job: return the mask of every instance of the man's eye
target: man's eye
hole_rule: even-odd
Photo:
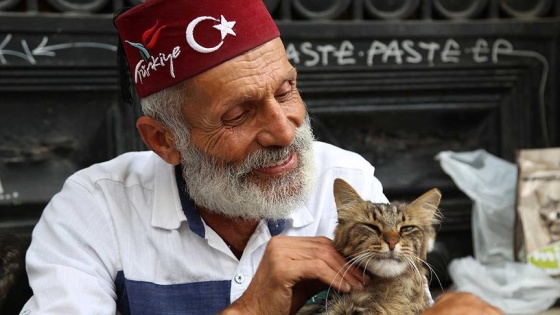
[[[229,113],[223,116],[222,117],[222,121],[227,125],[234,125],[242,123],[248,111],[244,110],[245,111],[237,111]]]
[[[289,82],[286,82],[280,87],[275,95],[275,98],[281,100],[286,98],[291,94],[293,90],[293,86],[291,82],[287,81]]]
[[[291,92],[292,91],[286,91],[286,92],[279,94],[276,95],[276,98],[280,98],[279,99],[287,97]]]

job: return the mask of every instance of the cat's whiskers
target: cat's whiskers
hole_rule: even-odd
[[[430,278],[429,283],[433,282],[432,281],[432,274],[433,274],[438,282],[439,286],[442,291],[444,290],[443,286],[439,277],[435,271],[432,267],[427,261],[422,259],[415,255],[411,255],[416,259],[417,259],[430,270]],[[411,266],[416,270],[419,277],[423,280],[424,278],[423,274],[419,270],[417,266],[413,261],[413,258],[406,256],[406,258]]]
[[[374,255],[371,255],[369,259],[367,260],[365,264],[361,265],[363,266],[363,275],[365,279],[365,274],[368,269],[368,265],[370,261],[374,258]]]
[[[341,285],[344,277],[352,266],[357,265],[361,265],[360,262],[364,259],[371,259],[371,257],[367,257],[373,255],[367,251],[362,251],[362,252],[348,256],[352,258],[345,264],[341,268],[336,274],[340,274],[343,269],[344,271],[341,276],[340,283],[339,281],[339,286]],[[327,290],[327,297],[330,296],[330,292],[332,287],[335,280],[336,279],[333,279],[330,284]],[[325,310],[327,313],[328,300],[327,298],[325,301]],[[335,294],[340,295],[336,291]],[[365,274],[365,269],[364,271],[364,276]]]
[[[363,251],[363,252],[353,255],[355,256],[349,260],[339,271],[339,274],[341,270],[345,269],[344,273],[342,275],[342,279],[346,274],[350,268],[356,265],[363,268],[364,272],[364,277],[365,275],[365,266],[366,268],[368,262],[373,258],[373,254],[367,251]],[[366,260],[367,259],[366,265],[362,264],[362,261]]]
[[[430,264],[425,260],[419,258],[420,261],[428,268],[429,268],[430,272],[430,284],[432,281],[432,274],[434,275],[438,282],[439,286],[442,291],[444,291],[443,285],[442,284],[437,274]]]
[[[362,266],[361,261],[368,258],[371,254],[372,253],[365,252],[365,251],[361,253],[349,260],[341,269],[346,269],[343,275],[342,274],[343,278],[352,266],[357,265]]]
[[[419,277],[423,277],[422,273],[420,271],[414,262],[411,257],[407,256],[405,256],[405,257],[409,264],[415,272]]]
[[[365,264],[362,264],[364,272],[364,276],[367,269],[368,270],[369,270],[368,267],[370,261],[375,258],[375,255],[371,255],[368,259]]]
[[[357,264],[362,268],[363,272],[363,277],[365,278],[366,271],[368,270],[368,266],[370,261],[375,258],[375,253],[370,250],[365,250],[361,252],[356,254],[351,255],[348,257],[352,257],[349,262],[352,262],[352,265]],[[350,265],[347,269],[349,269]]]

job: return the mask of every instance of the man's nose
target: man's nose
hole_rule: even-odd
[[[297,126],[297,122],[289,116],[281,105],[274,98],[267,101],[263,108],[261,122],[262,124],[262,128],[258,136],[258,141],[261,146],[266,147],[276,146],[279,147],[285,147],[290,145],[293,143]]]

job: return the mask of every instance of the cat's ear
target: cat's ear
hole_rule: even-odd
[[[357,201],[363,201],[359,195],[352,186],[342,179],[336,178],[333,185],[333,190],[336,204],[338,209],[340,208]]]
[[[409,206],[415,208],[421,209],[425,212],[431,215],[434,221],[439,221],[439,216],[438,207],[441,200],[441,192],[437,188],[433,188],[422,195],[412,202]]]

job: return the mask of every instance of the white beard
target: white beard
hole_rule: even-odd
[[[197,205],[209,211],[234,218],[253,219],[282,219],[306,203],[310,196],[314,186],[313,136],[308,116],[303,125],[296,129],[295,140],[291,146],[279,149],[263,149],[250,155],[241,165],[235,166],[229,165],[219,166],[206,156],[191,145],[184,148],[177,148],[181,155],[183,177],[186,183],[187,192]],[[274,162],[282,160],[294,152],[297,154],[298,164],[296,169],[278,178],[270,178],[266,183],[251,173],[255,169],[261,168]]]

